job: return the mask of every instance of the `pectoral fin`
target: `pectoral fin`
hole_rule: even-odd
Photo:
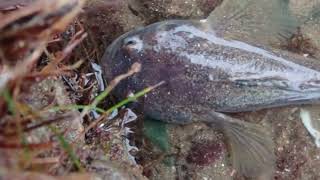
[[[231,153],[232,163],[235,169],[241,174],[247,177],[251,177],[255,178],[268,176],[270,179],[273,174],[275,162],[275,156],[273,151],[274,147],[271,134],[265,129],[258,125],[253,124],[239,120],[217,112],[211,111],[206,114],[199,117],[201,121],[204,121],[213,126],[221,130],[226,137],[227,141],[230,146]]]

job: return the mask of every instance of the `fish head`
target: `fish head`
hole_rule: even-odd
[[[157,23],[147,26],[142,29],[134,30],[123,35],[114,41],[107,49],[102,59],[101,64],[104,72],[105,80],[110,81],[119,75],[127,72],[134,63],[140,63],[141,67],[140,71],[125,79],[120,82],[111,93],[116,99],[120,100],[127,97],[129,94],[138,92],[145,88],[164,82],[163,84],[150,92],[143,98],[134,103],[134,109],[142,110],[144,115],[156,119],[169,122],[181,123],[183,124],[192,121],[193,114],[191,106],[193,102],[189,100],[193,93],[202,92],[197,89],[193,89],[193,84],[185,76],[188,65],[182,56],[178,53],[189,46],[185,43],[189,40],[180,37],[184,35],[176,31],[178,27],[185,23],[190,23],[187,21],[175,21],[166,21]]]
[[[168,81],[172,79],[183,71],[181,64],[182,62],[178,60],[173,60],[173,58],[177,58],[176,53],[174,50],[174,45],[169,43],[173,42],[179,45],[183,44],[183,42],[178,42],[172,39],[172,31],[184,21],[166,21],[157,23],[131,31],[117,38],[106,50],[104,55],[101,60],[101,62],[106,80],[109,82],[117,76],[126,73],[134,63],[141,63],[141,71],[121,82],[116,89],[121,89],[122,92],[114,91],[121,98],[123,98],[123,90],[128,91],[124,94],[135,92],[144,88],[158,83],[162,81]],[[185,41],[181,37],[181,41]]]

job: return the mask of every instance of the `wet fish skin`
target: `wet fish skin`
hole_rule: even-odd
[[[149,26],[144,29],[124,35],[108,48],[113,56],[104,57],[102,62],[106,64],[105,71],[108,77],[113,77],[126,71],[133,62],[140,62],[143,70],[138,74],[121,83],[116,90],[120,96],[125,91],[135,91],[164,80],[166,84],[148,96],[144,102],[147,114],[155,114],[159,117],[173,121],[182,121],[181,119],[177,120],[177,115],[186,119],[182,122],[192,120],[192,113],[199,113],[204,108],[212,109],[221,112],[241,112],[289,105],[314,103],[315,99],[320,99],[320,72],[291,62],[273,53],[239,41],[231,41],[215,36],[214,32],[206,32],[205,27],[199,23],[188,21],[166,21]],[[125,46],[126,42],[132,43]]]
[[[138,62],[142,64],[142,68],[140,72],[119,83],[113,93],[119,99],[123,98],[130,92],[135,92],[144,88],[162,81],[167,83],[148,94],[143,100],[143,112],[147,116],[164,121],[183,124],[198,121],[206,122],[222,131],[226,136],[232,148],[233,164],[243,175],[255,177],[266,171],[272,171],[274,160],[272,138],[269,132],[253,124],[243,122],[223,114],[225,112],[240,112],[291,105],[317,103],[320,97],[320,73],[310,68],[296,64],[270,51],[238,41],[224,39],[216,35],[214,31],[207,27],[205,23],[196,21],[172,20],[153,24],[138,30],[129,32],[121,36],[108,47],[101,61],[107,82],[111,80],[116,76],[126,72],[133,63]]]

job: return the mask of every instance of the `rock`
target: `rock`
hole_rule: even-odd
[[[134,15],[129,8],[129,2],[126,0],[91,0],[87,2],[84,8],[84,12],[82,13],[80,18],[89,34],[91,42],[90,43],[93,48],[97,47],[103,52],[105,47],[111,43],[114,39],[126,32],[136,27],[144,25],[142,19]]]
[[[61,79],[53,78],[49,78],[41,81],[37,83],[33,83],[22,93],[21,97],[21,101],[25,103],[35,112],[39,111],[48,106],[61,106],[73,104],[69,98],[68,94],[65,89],[65,87]],[[82,121],[80,118],[80,114],[78,110],[67,110],[61,113],[58,112],[46,113],[41,116],[43,120],[55,118],[63,116],[67,116],[69,118],[66,118],[56,124],[60,132],[65,132],[65,136],[69,141],[73,141],[83,130]],[[30,132],[31,134],[28,138],[31,142],[36,143],[47,141],[49,141],[52,134],[48,127],[44,127],[38,128]],[[80,138],[78,142],[84,142]]]
[[[154,1],[146,0],[131,0],[130,6],[135,10],[137,15],[141,17],[145,20],[146,24],[150,24],[156,22],[171,19],[202,19],[207,17],[212,10],[222,2],[222,0],[164,0],[152,0]]]
[[[93,171],[103,180],[120,180],[118,179],[125,180],[147,180],[147,178],[142,175],[141,174],[141,170],[129,165],[130,164],[125,163],[121,163],[104,159],[99,159],[101,160],[96,160],[90,165],[91,171]]]

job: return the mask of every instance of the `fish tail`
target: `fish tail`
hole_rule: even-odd
[[[222,131],[225,136],[227,141],[230,148],[232,163],[233,167],[241,174],[247,177],[259,178],[263,177],[263,178],[267,177],[268,179],[272,177],[274,170],[275,161],[274,148],[274,144],[272,140],[272,137],[268,131],[264,128],[258,125],[242,121],[217,112],[213,111],[202,117],[202,121],[206,121],[210,125],[216,127]]]

